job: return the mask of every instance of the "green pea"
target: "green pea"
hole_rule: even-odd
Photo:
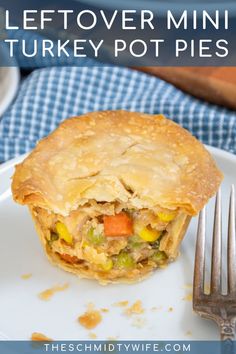
[[[133,235],[135,236],[129,237],[129,242],[132,243],[143,243],[143,240],[137,235]]]
[[[137,235],[133,235],[135,236],[129,237],[128,243],[130,247],[134,248],[138,248],[143,245],[143,240]]]
[[[139,249],[143,247],[143,244],[140,242],[136,242],[138,243],[131,243],[130,245],[132,249]]]
[[[95,229],[91,227],[88,232],[87,237],[88,241],[94,244],[94,245],[98,245],[102,244],[105,240],[104,236],[101,234],[97,234],[95,233]]]
[[[141,242],[130,242],[128,245],[130,249],[141,249],[143,247],[143,243]]]
[[[153,254],[152,259],[154,261],[157,263],[160,263],[166,260],[167,258],[166,253],[163,251],[157,251],[157,252]]]
[[[134,267],[135,264],[133,258],[126,252],[121,252],[118,256],[116,262],[116,266],[119,268],[124,268],[128,269]]]

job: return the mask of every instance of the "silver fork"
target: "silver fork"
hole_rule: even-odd
[[[221,192],[220,189],[216,197],[213,237],[211,267],[210,294],[206,294],[204,290],[205,276],[205,248],[206,222],[205,207],[201,212],[199,217],[197,237],[195,260],[193,292],[193,309],[202,317],[215,321],[219,327],[221,335],[221,340],[231,343],[231,349],[235,335],[236,309],[236,252],[235,229],[235,190],[233,185],[231,189],[229,207],[228,230],[227,261],[227,294],[222,294],[222,231]]]

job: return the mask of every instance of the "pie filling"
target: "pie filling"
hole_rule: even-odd
[[[79,268],[83,267],[93,272],[106,273],[111,272],[124,275],[135,270],[140,270],[145,267],[150,268],[157,268],[163,266],[171,260],[167,249],[172,241],[173,233],[180,233],[183,227],[183,221],[188,217],[179,210],[169,210],[158,207],[151,210],[147,209],[140,209],[128,208],[119,203],[100,203],[94,201],[81,207],[77,210],[70,213],[67,217],[63,217],[40,208],[34,208],[33,212],[42,229],[48,249],[68,265]]]

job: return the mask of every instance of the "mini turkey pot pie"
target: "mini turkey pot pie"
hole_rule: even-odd
[[[197,214],[217,190],[222,179],[222,175],[211,156],[200,142],[180,126],[160,115],[151,115],[121,111],[105,111],[92,113],[66,120],[50,135],[41,141],[33,151],[21,164],[17,165],[12,184],[13,195],[16,202],[28,205],[44,248],[50,260],[64,269],[83,277],[94,278],[102,281],[139,280],[154,269],[162,267],[177,257],[179,246],[192,216]]]

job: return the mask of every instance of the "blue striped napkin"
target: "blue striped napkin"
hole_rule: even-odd
[[[55,129],[60,122],[68,117],[82,114],[90,111],[114,109],[123,109],[151,113],[162,113],[187,129],[204,143],[236,153],[236,112],[212,105],[194,98],[184,93],[173,86],[157,78],[126,68],[105,65],[91,66],[91,59],[84,59],[82,64],[87,66],[73,66],[73,62],[63,62],[63,66],[58,66],[36,69],[22,82],[16,99],[4,115],[0,123],[0,163],[33,149],[37,141]],[[16,58],[21,62],[22,58],[16,52]]]

